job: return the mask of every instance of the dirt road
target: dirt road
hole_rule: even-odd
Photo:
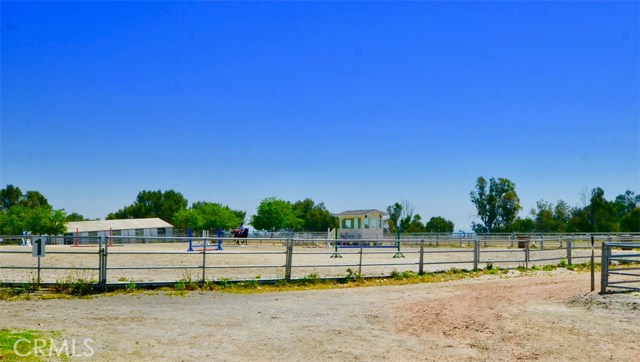
[[[558,361],[598,360],[637,361],[640,353],[640,295],[584,296],[589,289],[588,275],[564,271],[545,275],[495,279],[487,278],[444,283],[241,295],[212,292],[193,292],[185,296],[136,294],[85,299],[0,302],[0,328],[51,330],[61,331],[61,338],[90,338],[95,354],[84,359],[95,361],[190,361],[204,360],[237,361],[344,361],[406,361],[413,360],[436,361]]]

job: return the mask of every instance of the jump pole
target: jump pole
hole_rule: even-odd
[[[188,231],[189,243],[189,247],[187,251],[190,252],[194,251],[192,245],[192,236],[193,232],[191,228],[189,228]]]
[[[400,232],[401,231],[397,230],[397,238],[396,242],[397,246],[397,251],[394,255],[393,258],[405,258],[405,256],[401,253],[400,238]]]
[[[79,247],[79,231],[77,227],[76,229],[76,234],[75,241],[73,246],[75,247]]]
[[[109,247],[112,247],[113,246],[112,241],[112,228],[110,228],[109,235]]]
[[[342,258],[338,251],[338,230],[336,227],[335,231],[334,240],[334,252],[331,256],[330,258]]]
[[[217,242],[217,246],[216,250],[220,250],[219,251],[223,250],[222,245],[222,239],[220,239],[222,236],[222,232],[221,228],[218,228],[217,233],[218,238],[219,238]]]

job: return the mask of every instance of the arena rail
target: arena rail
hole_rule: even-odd
[[[31,248],[19,245],[20,236],[0,237],[11,242],[0,244],[0,284],[14,284],[35,283],[49,285],[65,280],[84,278],[103,287],[131,284],[165,285],[184,280],[203,281],[288,280],[305,278],[311,275],[322,278],[344,278],[349,276],[378,277],[389,276],[398,271],[411,271],[417,273],[445,271],[452,268],[472,270],[493,266],[505,268],[540,266],[565,262],[570,265],[581,259],[589,259],[592,251],[589,235],[531,235],[525,238],[506,234],[501,237],[445,238],[440,235],[419,239],[410,238],[373,240],[300,238],[256,238],[238,239],[213,236],[205,237],[139,237],[125,236],[83,237],[78,240],[74,237],[30,236],[31,239],[44,238],[47,246],[46,257],[33,257]],[[612,235],[594,235],[599,242],[612,241]]]

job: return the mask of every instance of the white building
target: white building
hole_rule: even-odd
[[[363,210],[348,210],[334,215],[339,217],[338,238],[343,239],[383,239],[383,218],[388,213],[375,209],[367,209]]]

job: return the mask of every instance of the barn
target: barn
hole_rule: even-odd
[[[138,219],[95,220],[91,221],[85,221],[67,222],[67,232],[64,236],[95,237],[106,237],[110,235],[115,236],[155,237],[168,237],[173,236],[173,225],[170,224],[159,218],[140,218]]]

